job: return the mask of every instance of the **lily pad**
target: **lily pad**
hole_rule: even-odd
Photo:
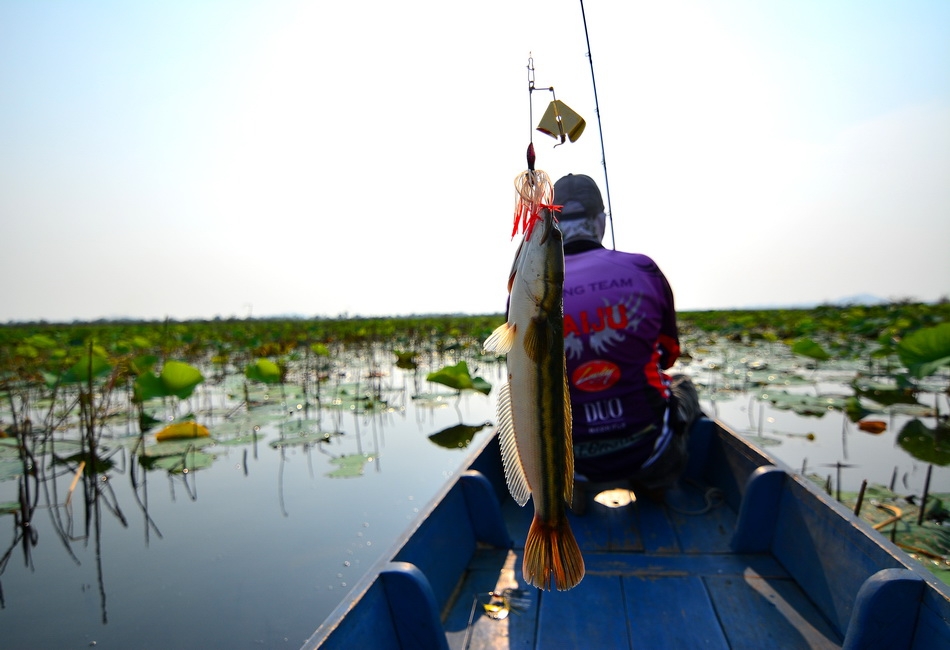
[[[330,440],[335,436],[343,435],[338,432],[322,432],[318,431],[288,436],[273,440],[268,444],[273,448],[311,445],[326,442]]]
[[[184,422],[179,422],[168,425],[155,434],[157,441],[161,441],[196,438],[207,437],[210,435],[208,428],[193,421],[186,421]]]
[[[791,350],[794,354],[807,357],[819,361],[829,360],[830,356],[820,344],[809,338],[802,338],[795,341],[791,347]]]
[[[932,429],[923,424],[920,420],[914,419],[904,425],[898,435],[897,442],[903,449],[916,458],[925,462],[940,466],[950,465],[950,425],[943,423]]]
[[[245,369],[245,376],[252,381],[258,381],[267,384],[277,384],[281,382],[282,376],[280,368],[277,364],[270,360],[265,358],[261,358],[249,364]]]
[[[417,368],[418,364],[415,359],[417,353],[413,351],[393,351],[397,358],[396,364],[400,369],[413,370]]]
[[[179,456],[195,449],[202,449],[211,446],[216,443],[210,438],[197,438],[193,439],[176,440],[161,442],[151,445],[145,446],[141,456],[153,458],[173,456]]]
[[[457,394],[451,393],[420,393],[412,396],[412,400],[419,406],[429,408],[441,408],[456,402],[458,398]]]
[[[64,374],[60,380],[64,383],[83,383],[88,382],[90,378],[95,379],[111,373],[112,366],[105,357],[95,354],[93,354],[81,359],[77,362],[69,369]]]
[[[918,330],[904,337],[897,346],[898,356],[911,375],[919,379],[926,377],[934,373],[942,366],[950,366],[950,322]]]
[[[428,374],[426,378],[429,381],[441,384],[457,390],[473,390],[488,395],[491,390],[491,384],[479,376],[472,379],[467,364],[464,360],[452,366],[447,366],[437,371]]]
[[[468,447],[475,435],[484,428],[491,426],[491,422],[486,422],[479,425],[472,425],[460,424],[452,426],[435,433],[428,436],[429,440],[441,447],[452,449],[459,449]]]
[[[12,514],[16,513],[20,511],[20,505],[18,502],[14,502],[0,502],[0,515],[8,514]]]
[[[134,385],[134,400],[139,403],[159,397],[177,397],[184,400],[191,395],[197,385],[203,382],[204,378],[200,371],[188,364],[172,360],[166,362],[160,374],[156,376],[153,372],[146,372],[138,376]]]
[[[155,459],[151,464],[151,468],[158,469],[163,469],[173,474],[180,474],[208,468],[213,464],[215,457],[207,452],[193,450],[178,456],[166,456]]]
[[[846,408],[849,398],[844,396],[826,395],[817,395],[790,393],[785,391],[768,391],[760,394],[759,399],[770,401],[775,408],[782,410],[791,410],[800,415],[822,417],[830,410],[842,410]]]
[[[0,481],[16,479],[20,477],[23,473],[23,463],[18,459],[4,459],[0,458]]]
[[[334,478],[355,478],[363,475],[364,467],[366,463],[374,460],[374,456],[363,454],[352,454],[331,459],[330,463],[339,467],[326,475],[327,477]]]

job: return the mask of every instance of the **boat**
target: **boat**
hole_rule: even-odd
[[[661,503],[638,497],[621,485],[588,486],[585,513],[568,515],[585,558],[586,576],[573,590],[548,592],[528,587],[520,574],[523,545],[533,510],[513,503],[505,484],[497,437],[493,434],[480,441],[467,468],[445,486],[396,543],[309,638],[303,648],[411,648],[415,649],[540,648],[896,648],[919,649],[950,648],[950,589],[925,568],[820,488],[718,422],[703,418],[691,428],[689,465],[677,487],[669,491]]]

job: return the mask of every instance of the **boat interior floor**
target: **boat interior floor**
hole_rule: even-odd
[[[584,515],[569,514],[573,531],[584,554],[586,574],[580,585],[567,592],[542,591],[526,585],[521,574],[524,541],[534,511],[530,504],[522,509],[509,499],[501,510],[515,545],[513,549],[480,547],[442,617],[449,645],[452,649],[504,648],[841,648],[842,638],[770,553],[736,554],[730,546],[738,515],[711,489],[694,482],[684,482],[666,493],[663,504],[637,496],[625,488],[589,491]]]

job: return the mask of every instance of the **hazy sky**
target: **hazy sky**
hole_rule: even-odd
[[[514,243],[510,239],[515,177],[523,170],[530,137],[527,58],[533,55],[536,81],[585,117],[589,126],[578,142],[553,148],[554,140],[535,131],[538,165],[555,179],[566,172],[589,173],[603,185],[604,175],[580,2],[573,0],[330,2],[281,0],[163,1],[0,0],[0,321],[280,315],[379,315],[503,311]],[[862,293],[931,301],[950,294],[950,5],[946,0],[631,1],[586,0],[585,6],[600,103],[617,246],[653,256],[671,281],[680,310],[829,301]],[[535,123],[552,97],[538,90],[533,97]]]

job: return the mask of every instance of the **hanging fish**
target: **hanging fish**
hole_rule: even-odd
[[[485,343],[485,350],[507,355],[508,383],[500,389],[497,409],[499,434],[507,483],[513,499],[522,507],[531,496],[536,511],[525,544],[522,570],[527,582],[541,589],[567,590],[577,585],[584,576],[584,562],[566,516],[566,503],[571,502],[574,470],[571,431],[571,408],[566,375],[563,330],[563,301],[564,260],[561,235],[549,205],[540,208],[540,213],[529,208],[525,234],[515,258],[509,281],[510,295],[507,322],[495,330]],[[531,196],[540,204],[551,201],[543,190]]]

